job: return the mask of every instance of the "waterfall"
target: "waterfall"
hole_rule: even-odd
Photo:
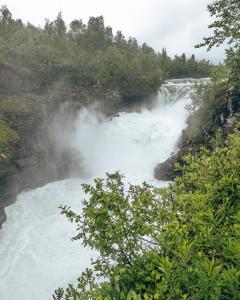
[[[39,188],[19,194],[15,203],[6,209],[7,221],[0,232],[0,300],[37,300],[52,299],[53,290],[60,286],[65,286],[69,283],[74,283],[77,277],[90,263],[91,258],[97,257],[95,252],[87,248],[82,247],[80,241],[73,242],[69,240],[75,233],[74,225],[67,222],[64,216],[61,216],[58,207],[63,204],[71,205],[73,209],[77,211],[81,210],[81,201],[84,197],[81,187],[82,182],[92,182],[94,177],[104,176],[105,172],[113,172],[117,170],[124,174],[127,182],[139,184],[145,181],[157,185],[165,184],[154,179],[153,175],[154,167],[169,157],[171,153],[176,150],[176,144],[179,137],[186,124],[187,112],[185,108],[191,101],[190,97],[191,85],[187,83],[167,83],[160,90],[152,109],[143,108],[140,112],[120,113],[114,118],[106,118],[95,111],[86,108],[80,111],[79,116],[74,125],[74,129],[67,136],[67,142],[70,146],[78,149],[83,157],[84,178],[73,178],[51,183]]]

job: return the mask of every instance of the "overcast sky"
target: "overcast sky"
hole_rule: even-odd
[[[194,52],[198,58],[207,58],[214,62],[218,62],[224,59],[224,48],[216,48],[209,52],[205,49],[195,49],[194,45],[202,41],[203,36],[209,35],[208,25],[211,21],[210,15],[207,11],[207,5],[213,0],[37,0],[0,0],[0,4],[6,4],[12,13],[14,18],[20,18],[25,22],[29,21],[35,25],[43,25],[46,18],[53,20],[61,10],[64,20],[68,23],[74,19],[83,19],[86,23],[90,16],[96,16],[103,15],[105,20],[105,24],[111,26],[115,32],[120,29],[126,37],[132,36],[137,38],[138,42],[146,42],[156,50],[158,51],[166,47],[169,55],[180,54],[184,51],[188,56]]]

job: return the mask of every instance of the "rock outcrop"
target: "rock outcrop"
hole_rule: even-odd
[[[181,172],[175,168],[175,164],[184,165],[183,157],[188,154],[199,155],[201,147],[212,148],[212,140],[214,140],[216,132],[220,129],[221,132],[224,139],[228,136],[228,134],[233,132],[239,120],[240,104],[240,94],[229,88],[226,93],[226,97],[221,107],[218,107],[217,112],[213,115],[214,131],[208,132],[205,129],[205,124],[202,124],[200,130],[203,133],[201,138],[196,138],[192,139],[189,133],[191,126],[192,118],[190,116],[187,122],[188,124],[187,128],[183,130],[177,146],[178,151],[164,162],[157,165],[154,171],[155,178],[162,181],[173,181],[176,176],[181,175]]]
[[[30,94],[26,95],[4,96],[0,96],[0,120],[9,131],[15,133],[8,139],[5,138],[5,131],[1,138],[1,131],[0,133],[0,226],[6,219],[4,208],[15,201],[17,194],[26,189],[34,188],[45,184],[48,182],[65,178],[72,174],[77,174],[81,168],[81,157],[79,152],[75,149],[69,149],[67,145],[63,148],[59,149],[55,144],[49,132],[49,128],[56,114],[60,114],[72,121],[77,115],[80,108],[97,102],[100,106],[105,107],[107,115],[116,113],[114,106],[121,101],[120,95],[115,91],[105,91],[94,88],[90,90],[84,89],[71,88],[64,86],[58,86],[46,95],[39,96]]]

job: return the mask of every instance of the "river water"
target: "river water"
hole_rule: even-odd
[[[81,111],[72,131],[68,134],[67,143],[72,147],[79,149],[83,158],[84,178],[77,178],[54,182],[39,188],[19,194],[15,203],[6,209],[7,221],[0,232],[0,300],[45,300],[52,299],[53,290],[60,286],[65,286],[69,283],[74,283],[79,274],[90,264],[91,257],[95,257],[97,253],[82,247],[80,241],[71,242],[70,238],[75,234],[74,225],[70,224],[59,212],[59,205],[68,204],[78,212],[81,208],[81,201],[84,197],[80,183],[92,181],[94,177],[104,176],[106,172],[118,170],[125,175],[127,181],[138,185],[144,181],[158,186],[164,184],[154,179],[153,175],[154,167],[169,157],[172,152],[176,150],[176,144],[179,137],[186,124],[187,113],[186,106],[191,101],[190,97],[191,85],[187,83],[169,83],[162,87],[151,109],[142,108],[140,112],[122,113],[112,119],[104,117],[93,109],[85,109]]]

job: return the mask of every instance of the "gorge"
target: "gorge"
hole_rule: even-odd
[[[74,234],[74,227],[65,220],[58,209],[60,205],[68,204],[78,210],[84,195],[81,189],[81,182],[92,182],[93,178],[105,176],[105,172],[113,172],[117,170],[125,174],[125,180],[134,184],[140,184],[145,181],[158,186],[163,186],[167,183],[157,181],[154,177],[154,168],[158,163],[167,159],[176,148],[178,139],[186,125],[187,112],[185,106],[191,102],[190,94],[193,83],[188,82],[178,83],[169,83],[162,86],[157,96],[152,102],[151,108],[142,106],[137,112],[120,112],[114,117],[107,117],[94,107],[82,108],[71,126],[64,129],[59,123],[60,133],[55,133],[57,141],[72,149],[77,149],[81,155],[80,159],[81,171],[78,177],[50,183],[42,187],[20,193],[15,203],[6,208],[7,219],[0,232],[0,261],[1,266],[0,277],[0,287],[3,299],[16,299],[23,300],[38,299],[50,299],[54,289],[60,284],[64,286],[68,283],[74,281],[79,273],[89,266],[91,258],[96,254],[88,248],[84,248],[77,242],[73,243],[69,240]]]
[[[173,299],[224,300],[239,299],[240,291],[240,61],[240,0],[218,0],[171,2],[164,0],[131,2],[133,9],[129,9],[129,1],[114,2],[92,0],[85,3],[76,2],[53,1],[54,15],[49,2],[44,0],[35,4],[32,12],[30,3],[8,0],[0,8],[0,300],[132,300]],[[36,23],[37,4],[46,11],[47,18],[40,25]],[[213,21],[207,22],[207,9]],[[126,36],[116,28],[123,27]],[[221,56],[215,47],[221,47]],[[213,49],[212,56],[207,55]]]

